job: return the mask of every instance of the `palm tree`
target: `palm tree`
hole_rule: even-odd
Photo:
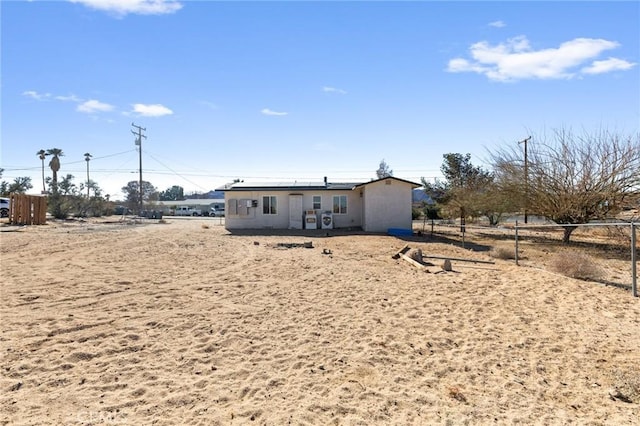
[[[57,148],[47,149],[46,154],[54,157],[50,160],[49,165],[52,171],[52,185],[53,191],[57,193],[57,173],[60,168],[60,162],[59,157],[64,155],[62,150]]]
[[[87,198],[91,197],[90,196],[89,192],[91,184],[90,182],[89,171],[89,162],[92,156],[90,153],[86,153],[84,154],[87,167]]]
[[[43,190],[43,194],[46,193],[45,179],[44,168],[44,161],[46,157],[47,153],[45,150],[42,149],[37,152],[38,157],[41,159],[42,165],[42,178]]]

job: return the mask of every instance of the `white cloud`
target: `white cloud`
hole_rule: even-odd
[[[114,108],[113,106],[96,100],[89,100],[85,102],[78,105],[77,111],[90,114],[100,112],[108,112],[113,110]]]
[[[575,77],[576,73],[595,73],[588,70],[594,69],[595,63],[590,67],[579,70],[578,67],[595,58],[604,51],[619,47],[619,43],[602,39],[578,38],[562,43],[558,47],[537,50],[533,50],[526,36],[520,36],[494,46],[485,41],[473,44],[469,49],[471,60],[460,58],[454,58],[449,61],[447,72],[475,72],[487,76],[490,80],[499,81],[513,81],[527,79],[567,79]],[[598,68],[605,72],[621,68],[623,61],[613,64],[615,58],[611,58]]]
[[[28,90],[30,91],[23,91],[22,95],[30,98],[36,100],[40,101],[45,100],[51,97],[51,93],[39,93],[36,91]]]
[[[133,113],[137,114],[141,116],[152,117],[156,117],[168,115],[172,115],[174,111],[160,104],[152,104],[148,105],[142,104],[133,104]]]
[[[263,115],[274,116],[284,116],[288,115],[288,112],[280,112],[274,111],[268,108],[265,108],[261,110],[261,112]]]
[[[502,28],[506,26],[506,25],[503,21],[499,20],[498,21],[494,21],[488,24],[489,26],[497,28]]]
[[[595,61],[589,66],[582,69],[581,71],[586,74],[600,74],[615,71],[622,71],[629,70],[637,64],[633,63],[620,59],[616,58],[608,58],[610,59],[599,61]]]
[[[119,17],[124,16],[128,14],[157,15],[174,13],[182,8],[182,4],[175,0],[68,0],[73,3],[79,3],[91,8],[102,11],[112,13]]]
[[[332,87],[326,86],[322,88],[323,92],[329,93],[346,94],[348,93],[344,90]]]
[[[487,68],[476,64],[472,64],[465,59],[460,58],[456,58],[449,61],[448,71],[453,72],[458,72],[473,71],[479,73],[487,72]]]
[[[55,96],[55,99],[60,101],[69,102],[75,102],[79,103],[82,102],[82,99],[78,98],[77,96],[72,94],[73,95],[65,96]]]
[[[218,110],[219,108],[220,107],[216,104],[212,102],[208,101],[200,101],[200,104],[212,110]]]

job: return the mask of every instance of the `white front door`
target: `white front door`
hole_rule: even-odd
[[[303,199],[302,195],[289,195],[289,229],[303,229]]]

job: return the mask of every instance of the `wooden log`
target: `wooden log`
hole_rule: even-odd
[[[427,270],[427,269],[426,265],[424,265],[410,257],[403,253],[399,255],[402,259],[423,270]]]
[[[394,259],[397,259],[401,257],[401,255],[402,255],[409,251],[409,245],[407,244],[395,254],[391,257]]]
[[[419,263],[423,263],[423,260],[422,251],[419,247],[418,249],[416,249],[409,254],[411,258],[419,262]]]
[[[452,271],[452,267],[451,262],[449,259],[445,259],[443,263],[442,268],[445,271]]]
[[[472,259],[457,258],[451,257],[439,256],[427,255],[423,255],[423,257],[428,258],[444,260],[457,261],[469,262],[487,264],[495,264],[495,262],[493,261],[476,260]]]

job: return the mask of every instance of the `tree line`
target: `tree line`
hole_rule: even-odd
[[[96,182],[90,179],[89,164],[92,156],[89,152],[84,154],[87,165],[87,178],[85,182],[75,183],[75,177],[71,174],[63,175],[60,179],[61,159],[64,155],[63,149],[53,148],[47,150],[41,149],[36,154],[41,161],[42,179],[42,194],[48,195],[48,212],[57,219],[64,219],[71,215],[79,217],[111,215],[115,204],[109,200],[109,194],[105,194]],[[143,181],[143,199],[145,203],[152,203],[157,201],[184,200],[184,195],[183,187],[173,186],[165,191],[158,192],[150,182]],[[16,177],[13,182],[0,181],[0,196],[7,196],[12,193],[23,194],[34,188],[31,177]],[[140,209],[139,202],[139,182],[131,181],[121,189],[126,197],[124,203],[132,210],[136,211]],[[50,157],[48,164],[52,176],[45,176],[45,160]],[[0,180],[2,177],[4,170],[0,168]]]
[[[435,201],[435,205],[424,205],[425,214],[449,218],[458,218],[463,225],[467,218],[474,219],[485,216],[491,225],[496,225],[505,214],[522,213],[540,216],[564,226],[563,242],[569,242],[571,234],[577,227],[572,225],[613,218],[624,208],[640,208],[640,135],[625,136],[603,130],[594,133],[578,135],[568,129],[553,130],[551,137],[535,137],[527,139],[525,155],[519,145],[508,146],[489,153],[491,169],[486,169],[472,164],[470,154],[444,153],[441,171],[444,178],[430,183],[422,177],[425,192]]]

